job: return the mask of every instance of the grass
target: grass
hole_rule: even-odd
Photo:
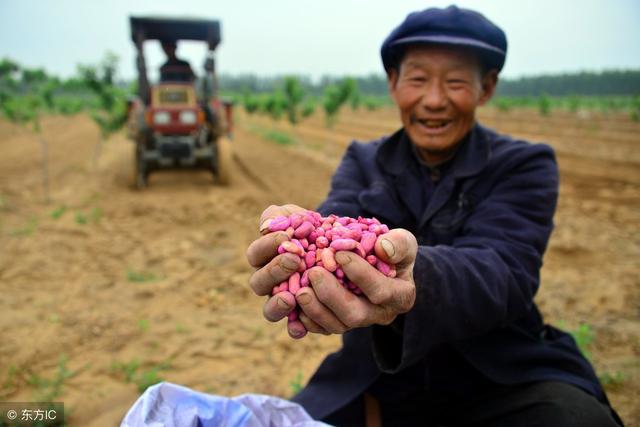
[[[82,212],[76,212],[75,216],[75,220],[76,224],[80,225],[84,225],[88,223],[88,219],[86,215]]]
[[[136,384],[137,388],[140,393],[144,392],[149,386],[156,384],[164,380],[160,375],[161,371],[167,370],[171,368],[170,362],[163,362],[146,369],[141,369],[142,365],[138,359],[134,359],[128,362],[113,362],[111,366],[111,373],[121,378],[127,383],[132,383]]]
[[[36,391],[34,395],[35,400],[38,401],[49,402],[54,401],[60,397],[63,391],[63,387],[66,380],[76,375],[78,371],[72,371],[67,368],[67,358],[63,353],[59,359],[57,370],[52,378],[45,378],[35,374],[31,374],[27,379],[28,384],[36,388]]]
[[[591,353],[589,349],[595,338],[594,333],[589,324],[581,323],[578,327],[574,329],[569,331],[569,332],[576,342],[577,346],[585,357],[590,360],[591,358]]]
[[[151,282],[155,281],[159,279],[157,275],[151,272],[144,271],[128,270],[127,275],[127,281],[134,283],[142,283]]]
[[[249,128],[249,131],[257,135],[262,138],[276,143],[280,145],[294,145],[296,142],[294,138],[288,133],[283,131],[273,129],[267,130],[263,128],[254,125]]]
[[[274,130],[264,132],[263,137],[280,145],[293,145],[295,142],[291,136],[285,132]]]
[[[189,331],[189,330],[184,324],[180,323],[176,323],[175,327],[175,331],[178,333],[188,333]]]
[[[302,390],[304,386],[303,381],[303,375],[301,370],[298,370],[295,376],[289,383],[291,389],[292,395],[292,396],[298,393]]]
[[[138,329],[144,332],[148,331],[150,328],[150,321],[147,319],[139,319],[137,322]]]
[[[592,355],[590,349],[595,340],[595,334],[590,325],[586,323],[581,323],[576,328],[568,330],[568,331],[575,341],[579,349],[586,359],[591,361]],[[607,371],[603,371],[598,374],[598,378],[602,385],[610,387],[621,385],[627,378],[627,376],[624,372],[616,371],[614,373]],[[564,322],[560,322],[561,328],[564,328]]]
[[[56,220],[62,217],[65,212],[67,211],[67,207],[64,205],[62,205],[51,211],[50,216],[51,218]]]
[[[38,223],[38,221],[36,217],[31,217],[28,223],[28,224],[23,227],[13,230],[9,234],[14,237],[28,236],[34,233],[37,227]]]

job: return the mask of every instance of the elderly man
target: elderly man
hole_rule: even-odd
[[[313,416],[335,425],[382,425],[501,426],[614,426],[619,420],[611,408],[594,372],[570,336],[544,323],[533,299],[539,285],[540,268],[551,230],[558,192],[558,172],[552,149],[503,136],[476,123],[474,111],[492,97],[505,60],[507,43],[503,31],[480,14],[453,6],[410,14],[384,41],[381,51],[391,96],[398,107],[403,127],[393,135],[365,144],[352,142],[333,178],[330,193],[318,210],[324,215],[377,217],[393,229],[378,239],[376,253],[397,266],[397,277],[385,278],[364,260],[349,252],[336,252],[336,259],[347,276],[361,288],[367,298],[351,296],[326,269],[314,268],[309,276],[312,285],[294,295],[284,292],[266,300],[263,315],[272,322],[285,318],[296,300],[303,311],[299,321],[289,323],[289,334],[296,339],[308,333],[343,333],[343,348],[325,359],[304,390],[294,398]],[[247,252],[249,263],[258,268],[249,283],[257,295],[266,295],[298,267],[297,256],[277,253],[278,244],[289,237],[283,232],[268,233],[252,243]],[[263,224],[273,217],[301,210],[296,205],[271,206],[261,215]]]

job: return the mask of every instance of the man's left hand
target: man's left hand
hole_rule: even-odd
[[[309,332],[325,334],[341,334],[351,329],[369,326],[375,324],[388,325],[400,314],[408,312],[414,306],[416,291],[412,274],[417,252],[417,243],[413,234],[403,229],[393,229],[378,238],[375,248],[376,256],[387,263],[395,265],[397,270],[395,279],[385,276],[365,260],[354,253],[346,251],[337,252],[335,258],[347,277],[363,291],[364,296],[358,296],[343,287],[337,280],[334,275],[323,268],[315,267],[310,270],[309,277],[312,287],[302,288],[295,297],[301,309],[300,320]]]

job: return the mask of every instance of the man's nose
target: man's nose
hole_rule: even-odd
[[[427,85],[425,87],[425,91],[422,97],[422,106],[430,110],[437,110],[445,108],[447,100],[446,91],[441,82],[436,81],[432,81]]]

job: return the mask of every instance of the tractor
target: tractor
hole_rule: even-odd
[[[231,148],[232,132],[232,103],[219,100],[214,56],[214,52],[221,40],[219,21],[214,20],[156,17],[130,17],[131,37],[137,51],[138,90],[136,95],[129,100],[128,131],[129,137],[135,143],[134,184],[139,190],[147,187],[151,172],[167,169],[188,168],[209,170],[219,184],[229,185],[231,178],[232,154]],[[189,64],[175,57],[175,49],[179,40],[204,41],[208,46],[202,78],[197,78]],[[146,41],[159,41],[169,58],[160,70],[160,80],[154,84],[149,83],[143,47]]]

